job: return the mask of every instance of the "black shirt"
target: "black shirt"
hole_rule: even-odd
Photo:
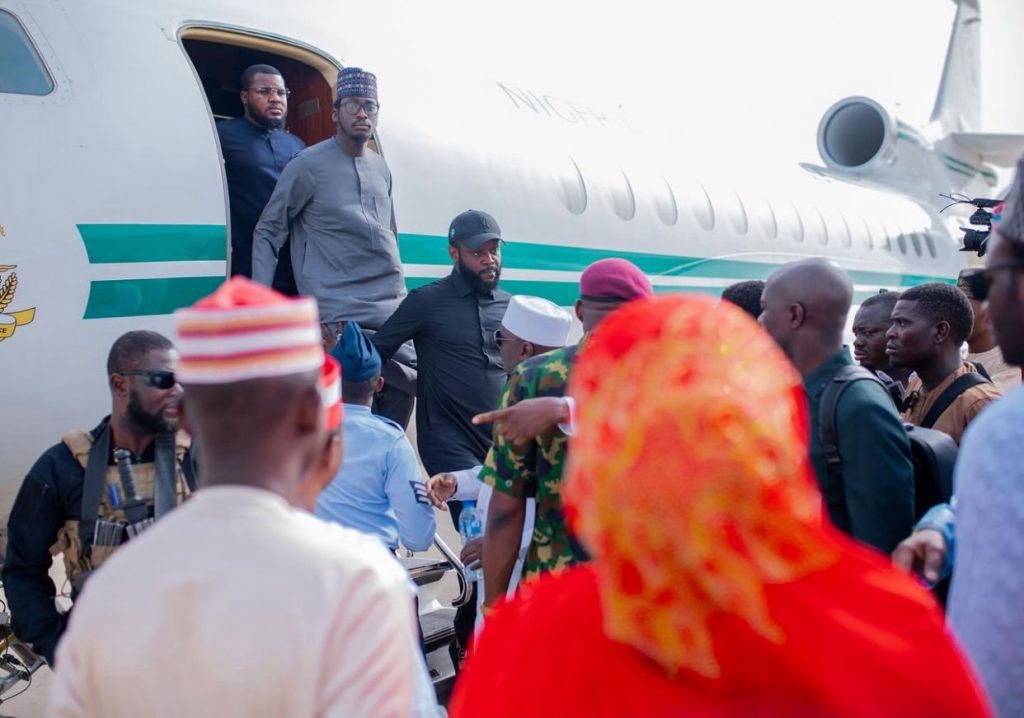
[[[417,398],[416,418],[419,455],[429,474],[465,469],[482,464],[491,443],[491,426],[473,426],[470,419],[476,414],[495,409],[499,395],[507,377],[493,335],[499,327],[510,298],[509,294],[499,289],[485,295],[478,294],[456,269],[449,276],[412,291],[372,339],[386,362],[406,340],[413,339],[418,359]]]
[[[45,451],[29,471],[20,488],[9,516],[6,553],[0,577],[11,609],[12,627],[19,639],[27,642],[53,666],[56,646],[65,628],[66,618],[57,612],[55,605],[56,588],[48,573],[53,559],[50,550],[58,540],[60,530],[70,521],[81,521],[85,470],[64,443],[60,442]],[[138,463],[152,463],[155,459],[155,441],[138,458]],[[90,432],[95,440],[109,421],[108,417]],[[184,463],[192,462],[191,450],[185,453]],[[114,464],[112,454],[107,463]]]
[[[252,247],[253,233],[260,216],[274,189],[281,172],[294,155],[306,147],[302,140],[284,130],[270,130],[257,126],[243,116],[216,124],[224,160],[230,201],[232,254],[231,274],[252,277]],[[274,287],[289,294],[296,294],[289,251],[285,250],[280,259],[274,281]]]

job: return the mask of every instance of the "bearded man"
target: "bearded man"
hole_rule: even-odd
[[[450,275],[412,291],[372,340],[385,362],[393,356],[406,341],[413,340],[418,360],[416,419],[419,455],[429,475],[481,466],[491,444],[491,425],[474,426],[472,416],[494,409],[507,376],[495,338],[511,296],[500,288],[502,239],[500,226],[489,213],[470,209],[454,218],[450,225],[448,250],[454,266]]]
[[[130,331],[116,340],[109,353],[106,368],[112,403],[111,413],[90,431],[75,429],[42,454],[26,475],[13,506],[8,523],[8,544],[1,576],[17,636],[53,665],[55,648],[65,628],[66,618],[55,609],[56,588],[48,573],[54,556],[62,554],[74,601],[86,579],[123,543],[130,541],[151,519],[160,518],[189,496],[196,486],[190,438],[177,428],[181,388],[175,376],[179,355],[169,339],[152,331]],[[133,481],[126,481],[114,457],[130,464]]]
[[[231,274],[250,277],[252,272],[252,255],[253,233],[260,216],[271,196],[284,168],[295,155],[305,148],[304,141],[286,130],[289,91],[280,71],[270,65],[258,64],[247,68],[240,77],[240,98],[243,116],[217,123],[217,130],[224,159],[229,195],[231,227]],[[290,254],[290,244],[287,239],[273,277],[273,287],[292,296],[297,293]]]

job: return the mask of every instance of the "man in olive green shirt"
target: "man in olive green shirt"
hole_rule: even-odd
[[[840,478],[829,477],[819,430],[821,397],[826,386],[846,366],[854,365],[842,342],[846,317],[852,303],[852,285],[844,270],[824,260],[812,259],[786,264],[770,276],[763,293],[761,323],[802,374],[809,404],[810,456],[829,516],[837,527],[857,539],[889,554],[913,526],[914,493],[913,470],[908,436],[885,389],[874,381],[852,381],[841,394],[836,409],[836,435],[842,469]]]

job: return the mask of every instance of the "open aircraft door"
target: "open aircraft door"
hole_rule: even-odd
[[[332,87],[340,64],[312,47],[267,34],[220,26],[190,26],[180,32],[180,41],[192,64],[195,74],[204,94],[212,124],[242,116],[244,111],[240,98],[240,75],[252,64],[267,64],[279,69],[289,90],[287,129],[309,146],[332,136],[335,132],[332,120]],[[226,182],[221,163],[223,188],[226,207],[228,196]]]

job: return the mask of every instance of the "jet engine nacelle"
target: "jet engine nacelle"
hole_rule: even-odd
[[[916,184],[915,179],[925,179],[931,171],[932,145],[915,128],[900,120],[883,105],[868,97],[852,96],[836,102],[825,113],[819,125],[817,139],[819,153],[827,167],[837,174],[854,175],[883,184]]]

